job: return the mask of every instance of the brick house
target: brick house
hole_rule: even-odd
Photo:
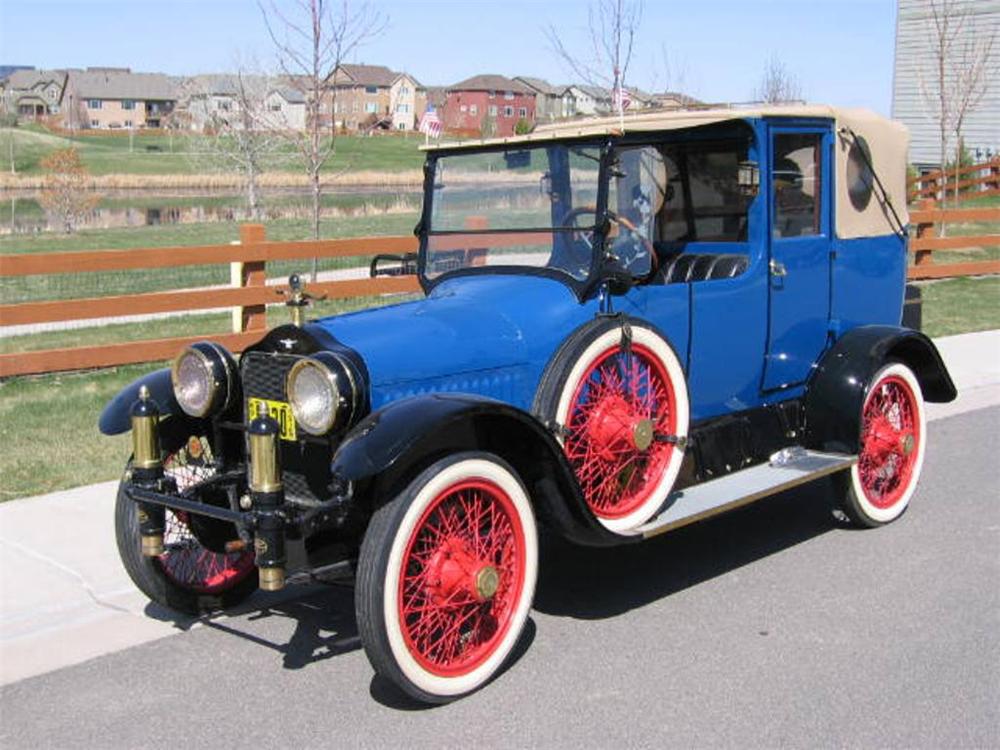
[[[472,77],[448,87],[442,115],[442,119],[445,130],[479,134],[485,137],[506,137],[514,134],[517,122],[522,119],[530,125],[535,123],[536,93],[523,84],[500,75],[487,74]]]
[[[62,110],[67,126],[98,129],[129,128],[159,128],[174,109],[178,98],[176,82],[164,74],[152,73],[135,73],[126,68],[88,68],[82,71],[69,70],[62,102]]]
[[[59,113],[67,76],[66,71],[58,70],[46,70],[22,69],[11,72],[0,84],[3,99],[4,109],[22,118],[35,118]]]
[[[374,127],[397,130],[413,130],[427,106],[427,91],[413,76],[403,72],[396,72],[385,66],[356,64],[341,64],[334,77],[333,84],[324,95],[320,108],[320,119],[327,124],[332,120],[336,127],[354,130]]]

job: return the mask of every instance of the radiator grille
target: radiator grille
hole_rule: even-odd
[[[286,499],[303,504],[310,505],[329,499],[331,495],[329,488],[329,471],[330,447],[323,444],[285,441],[280,441],[284,486]],[[250,352],[244,356],[241,370],[244,398],[260,398],[288,402],[285,386],[287,374],[300,357],[292,355],[274,353]],[[244,401],[244,415],[247,415],[247,405]]]

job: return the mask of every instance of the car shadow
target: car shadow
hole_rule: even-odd
[[[293,670],[359,649],[361,645],[354,613],[353,589],[345,586],[315,585],[291,587],[277,594],[258,592],[237,607],[197,617],[184,616],[155,604],[146,605],[145,614],[149,617],[172,623],[178,630],[187,631],[197,624],[253,643],[281,654],[283,668]],[[283,618],[294,622],[294,631],[285,643],[278,642],[258,633],[255,624],[271,618]]]
[[[541,548],[538,586],[534,604],[536,610],[545,614],[583,619],[598,619],[615,616],[658,600],[843,526],[842,521],[835,516],[833,490],[830,482],[817,481],[713,518],[681,528],[643,542],[608,548],[589,548],[575,545],[547,535]]]

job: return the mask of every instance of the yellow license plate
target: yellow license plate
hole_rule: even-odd
[[[255,398],[248,398],[249,419],[255,419],[266,407],[270,415],[279,424],[279,432],[281,439],[292,441],[296,440],[296,423],[290,405],[284,402]]]

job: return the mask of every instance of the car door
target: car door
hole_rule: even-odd
[[[830,162],[831,134],[828,126],[802,127],[772,127],[770,131],[770,175],[769,304],[768,342],[762,385],[765,391],[790,387],[805,381],[813,364],[827,345],[830,310],[831,195]]]

